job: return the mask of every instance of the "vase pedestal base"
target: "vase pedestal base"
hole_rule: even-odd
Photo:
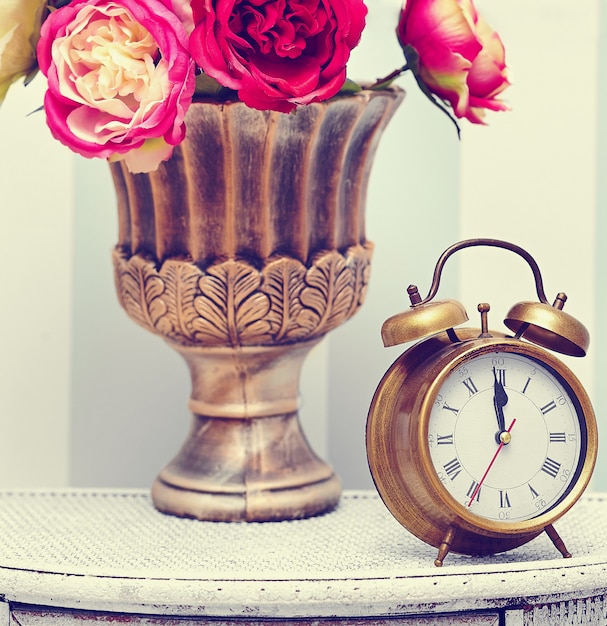
[[[172,345],[187,361],[192,377],[193,389],[190,406],[194,413],[189,434],[177,456],[161,471],[152,488],[152,498],[157,509],[165,513],[211,521],[276,521],[309,517],[335,508],[341,493],[341,482],[330,467],[313,452],[301,430],[297,409],[299,375],[304,358],[318,340],[280,346],[226,347],[208,348]]]
[[[338,503],[341,491],[340,481],[329,466],[315,456],[300,430],[296,414],[243,420],[195,417],[190,435],[177,458],[161,471],[152,488],[152,497],[157,510],[179,516],[214,521],[272,521],[310,517],[331,509]]]
[[[205,521],[225,521],[262,522],[281,521],[307,518],[327,512],[336,507],[341,491],[341,481],[335,475],[321,484],[307,486],[292,490],[285,490],[273,492],[261,492],[248,495],[194,492],[177,489],[158,478],[153,485],[152,490],[155,507],[163,513],[172,514],[182,517],[189,517]],[[311,501],[316,502],[315,506],[310,506]],[[165,503],[168,508],[163,510]]]

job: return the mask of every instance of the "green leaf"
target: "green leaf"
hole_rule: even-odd
[[[344,94],[356,93],[362,91],[362,87],[357,83],[347,77],[339,93]]]
[[[215,79],[205,74],[199,74],[196,78],[195,93],[200,95],[215,96],[219,95],[224,89]]]
[[[24,81],[24,85],[27,86],[31,83],[36,76],[38,74],[39,70],[38,66],[34,68],[25,76]]]
[[[405,57],[406,61],[406,68],[411,70],[414,74],[419,71],[419,55],[414,47],[407,45],[402,46],[403,53]]]

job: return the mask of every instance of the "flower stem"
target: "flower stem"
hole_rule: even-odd
[[[382,89],[387,87],[399,76],[406,71],[410,69],[410,65],[406,64],[403,66],[395,70],[383,78],[376,80],[376,82],[369,86],[368,89]]]

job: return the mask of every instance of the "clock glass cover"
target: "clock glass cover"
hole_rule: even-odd
[[[584,462],[587,436],[581,407],[570,386],[557,371],[533,357],[513,351],[491,351],[473,357],[449,372],[440,386],[429,415],[427,437],[430,458],[442,486],[464,510],[478,517],[505,523],[530,520],[550,511],[561,502],[575,485]]]

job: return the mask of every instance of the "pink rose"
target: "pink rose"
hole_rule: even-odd
[[[224,86],[237,91],[240,99],[252,108],[290,112],[297,106],[330,98],[340,90],[346,80],[346,65],[351,51],[358,43],[365,24],[366,8],[362,0],[214,0],[191,0],[195,26],[190,38],[190,48],[194,58],[203,71]]]
[[[164,0],[168,2],[168,5],[179,18],[183,24],[188,34],[192,31],[194,27],[192,11],[189,0]]]
[[[455,116],[465,118],[474,123],[483,123],[484,109],[507,110],[507,106],[496,98],[508,85],[504,46],[499,37],[478,14],[471,0],[405,0],[397,29],[397,35],[407,57],[408,49],[413,49],[417,56],[417,67],[412,68],[418,79],[434,94],[451,105]]]
[[[195,67],[187,48],[187,36],[184,26],[165,0],[76,0],[52,13],[43,25],[37,51],[40,68],[49,80],[44,103],[48,124],[54,137],[82,156],[118,159],[125,158],[132,171],[148,171],[157,167],[159,161],[169,157],[173,146],[182,141],[185,133],[184,117],[194,95]]]

